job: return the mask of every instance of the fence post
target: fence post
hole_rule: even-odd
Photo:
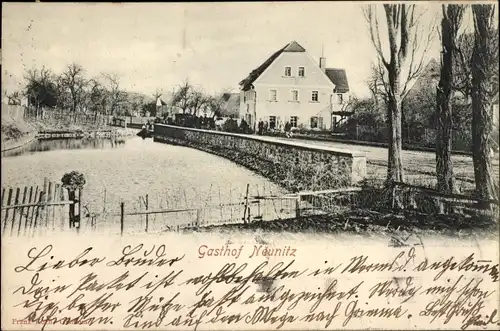
[[[124,226],[124,202],[121,202],[121,208],[120,225],[120,230],[121,236],[123,236]]]
[[[249,184],[247,184],[246,192],[245,203],[243,219],[245,225],[247,222],[247,218],[248,202],[249,188]]]
[[[16,213],[18,210],[17,206],[16,208],[13,208],[13,213],[12,218],[11,229],[10,234],[12,235],[13,234],[14,226],[16,218]],[[19,186],[17,189],[16,187],[16,192],[15,196],[14,205],[18,205],[19,201],[20,189]]]
[[[69,227],[70,229],[74,227],[75,225],[75,220],[76,210],[75,206],[76,202],[76,194],[74,190],[70,189],[68,189],[68,197],[72,202],[69,206]]]
[[[146,214],[146,226],[145,231],[147,234],[148,230],[149,219],[149,215],[147,212]],[[145,200],[145,204],[146,212],[148,211],[148,194],[146,194]]]
[[[295,206],[296,216],[297,218],[300,217],[300,201],[301,197],[302,196],[298,195],[296,200],[295,202]]]
[[[4,220],[4,223],[3,232],[6,232],[8,222],[9,214],[10,209],[6,209],[6,210],[3,216]],[[13,189],[11,188],[9,188],[7,202],[6,206],[10,206],[11,205],[11,201],[13,192]]]

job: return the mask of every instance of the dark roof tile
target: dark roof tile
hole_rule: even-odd
[[[326,68],[325,73],[335,86],[335,91],[339,93],[345,93],[349,91],[349,87],[346,73],[345,69],[333,68]]]
[[[282,48],[271,55],[266,61],[253,71],[244,79],[240,83],[241,88],[244,90],[250,89],[253,83],[274,61],[280,55],[284,52],[305,52],[305,49],[299,44],[295,41],[293,41],[288,44]],[[349,91],[349,87],[346,73],[345,69],[329,68],[324,71],[328,77],[336,86],[336,92],[345,93]]]
[[[305,52],[305,49],[294,40],[271,55],[264,63],[254,70],[244,79],[239,83],[244,91],[250,89],[253,82],[273,63],[276,58],[284,52]]]

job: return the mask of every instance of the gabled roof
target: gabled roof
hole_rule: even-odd
[[[299,44],[295,41],[293,41],[288,44],[271,55],[264,63],[254,70],[244,79],[239,83],[243,90],[248,90],[256,79],[273,63],[276,58],[284,52],[305,52],[305,49]]]
[[[325,73],[335,86],[335,92],[341,93],[345,93],[349,91],[349,87],[346,73],[345,69],[333,68],[326,68]]]
[[[158,97],[156,102],[156,106],[164,106],[168,104],[162,99],[159,97]]]

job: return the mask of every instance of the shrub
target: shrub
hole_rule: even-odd
[[[72,171],[72,172],[64,174],[61,180],[62,183],[64,188],[68,189],[68,191],[76,191],[77,189],[81,189],[86,183],[85,176],[81,173],[76,171]]]
[[[226,120],[223,125],[223,131],[227,132],[236,133],[239,131],[237,121],[231,118],[230,118]]]
[[[247,122],[243,119],[242,119],[240,124],[239,129],[241,133],[248,133],[246,134],[252,133],[252,131],[250,127]]]

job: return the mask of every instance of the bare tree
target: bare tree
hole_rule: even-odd
[[[194,116],[198,116],[199,111],[203,109],[206,105],[208,101],[208,97],[207,96],[201,89],[193,88],[192,87],[189,97],[189,105],[190,113]]]
[[[407,92],[410,85],[422,72],[424,68],[424,55],[430,44],[432,32],[424,36],[420,22],[420,15],[415,12],[416,5],[396,4],[383,4],[388,34],[389,58],[385,57],[380,36],[380,28],[377,10],[381,5],[369,5],[364,8],[364,14],[369,26],[370,36],[381,64],[378,68],[379,73],[378,77],[381,81],[387,94],[387,111],[390,136],[389,141],[388,162],[387,183],[403,181],[404,175],[401,155],[402,149],[402,130],[401,126],[402,116],[401,103]],[[407,72],[403,73],[403,68],[407,69]]]
[[[91,79],[89,82],[90,89],[89,96],[89,109],[94,115],[94,122],[96,122],[99,113],[104,114],[106,109],[107,101],[107,92],[104,86],[96,79]]]
[[[498,31],[495,26],[495,7],[492,5],[472,5],[472,9],[474,24],[474,43],[471,72],[472,76],[471,92],[472,100],[472,125],[473,159],[476,189],[478,197],[485,199],[491,199],[496,198],[497,194],[495,187],[495,183],[492,176],[493,172],[491,161],[490,150],[491,146],[490,137],[492,129],[492,101],[495,94],[498,93],[498,47],[494,47],[498,40]]]
[[[462,33],[458,38],[456,45],[456,50],[454,53],[455,58],[453,62],[453,71],[454,73],[453,90],[460,92],[465,99],[469,99],[471,96],[471,83],[472,75],[471,71],[472,63],[472,55],[474,43],[474,33]]]
[[[174,92],[172,96],[171,105],[180,109],[181,109],[184,114],[189,110],[190,106],[190,102],[191,92],[193,88],[187,80],[177,88]]]
[[[377,63],[372,63],[371,68],[371,75],[366,82],[371,93],[374,103],[377,108],[380,106],[380,101],[383,101],[386,105],[388,101],[388,95],[387,86],[384,82],[384,74],[385,70],[380,58],[377,58]]]
[[[5,96],[7,97],[9,106],[10,105],[20,105],[21,103],[21,96],[19,92],[18,91],[14,91],[16,92],[10,93],[5,92]]]
[[[120,93],[120,85],[119,78],[117,74],[109,73],[102,73],[101,75],[103,76],[107,84],[107,88],[109,100],[109,110],[108,115],[116,115],[119,110],[120,103],[122,102],[122,93]]]
[[[84,70],[82,66],[75,63],[71,63],[61,75],[61,82],[63,87],[69,91],[69,95],[71,99],[71,111],[75,117],[74,116],[74,120],[76,120],[76,115],[79,102],[82,100],[83,88],[85,83],[84,78]]]
[[[437,103],[436,116],[437,120],[436,161],[437,188],[440,192],[449,193],[453,193],[454,182],[453,180],[452,147],[452,129],[453,125],[452,114],[451,100],[453,89],[454,74],[453,72],[455,56],[458,31],[459,31],[466,7],[462,5],[442,5],[441,36],[441,63],[440,78],[437,90],[436,99]]]
[[[208,96],[207,106],[207,110],[211,113],[211,118],[214,119],[217,117],[222,117],[222,115],[227,109],[227,103],[224,97],[228,94],[230,93],[231,89],[227,88],[221,92],[214,95]]]

